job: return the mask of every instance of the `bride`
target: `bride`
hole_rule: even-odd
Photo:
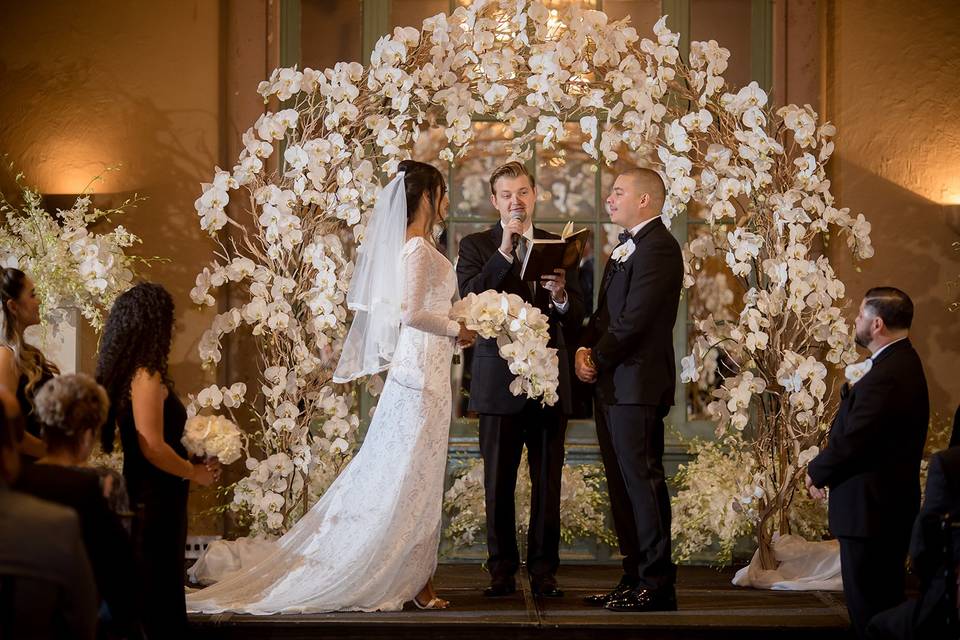
[[[455,342],[468,346],[476,335],[448,316],[457,288],[452,264],[434,246],[435,231],[442,231],[449,202],[441,173],[430,165],[409,160],[399,164],[399,173],[382,191],[369,222],[348,295],[348,305],[355,315],[333,378],[338,384],[388,369],[382,393],[361,449],[317,503],[275,545],[263,559],[216,584],[186,596],[188,611],[212,613],[228,611],[258,614],[345,611],[396,611],[411,599],[421,608],[440,609],[450,605],[435,594],[431,579],[436,568],[451,405],[450,367]]]

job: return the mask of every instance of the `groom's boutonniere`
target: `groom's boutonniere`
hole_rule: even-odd
[[[859,363],[848,365],[845,369],[845,377],[848,383],[852,386],[856,384],[863,376],[871,370],[873,363],[872,359],[869,358],[864,361]]]
[[[620,264],[621,265],[630,257],[635,250],[636,247],[632,239],[629,239],[615,248],[611,255],[611,259]]]

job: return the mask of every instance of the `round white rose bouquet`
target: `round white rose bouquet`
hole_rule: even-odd
[[[499,354],[507,361],[511,373],[517,376],[510,386],[510,392],[517,396],[525,395],[529,398],[542,398],[542,404],[553,406],[557,401],[558,373],[557,349],[548,347],[549,337],[549,326],[547,317],[537,308],[525,302],[517,295],[488,290],[478,294],[471,293],[454,304],[450,314],[453,319],[464,322],[468,329],[474,330],[483,338],[496,338],[499,348]]]
[[[242,433],[237,425],[227,418],[218,415],[204,416],[197,416],[188,418],[181,441],[190,455],[205,458],[216,458],[221,464],[228,465],[238,460],[244,448]]]

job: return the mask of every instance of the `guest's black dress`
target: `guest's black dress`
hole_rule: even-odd
[[[134,544],[140,584],[142,588],[142,622],[149,638],[178,638],[186,635],[187,625],[184,591],[185,549],[187,526],[187,504],[189,481],[161,470],[146,459],[141,450],[131,407],[129,401],[117,418],[124,455],[124,472],[131,505],[136,513],[134,528]],[[163,439],[180,457],[189,458],[181,440],[187,416],[185,408],[170,388],[163,406]]]

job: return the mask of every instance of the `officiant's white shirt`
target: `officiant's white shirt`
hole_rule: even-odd
[[[551,298],[551,303],[558,312],[562,314],[566,312],[569,306],[570,296],[568,291],[566,298],[562,304],[556,302]],[[534,239],[533,230],[533,225],[532,222],[524,231],[522,235],[529,243]],[[513,256],[505,253],[498,247],[498,251],[508,262],[513,263]],[[501,219],[501,229],[505,230],[506,226]]]

